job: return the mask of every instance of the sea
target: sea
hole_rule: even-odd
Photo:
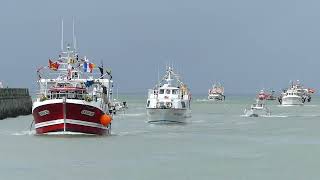
[[[283,107],[278,105],[278,101],[267,101],[272,113],[270,117],[244,117],[244,110],[254,103],[254,96],[227,96],[225,102],[210,102],[206,100],[206,96],[194,96],[192,102],[192,116],[186,124],[166,125],[157,125],[146,123],[145,95],[123,95],[119,99],[127,102],[129,108],[124,112],[120,112],[114,116],[112,124],[112,135],[108,136],[38,136],[34,134],[33,127],[29,128],[33,119],[31,115],[14,118],[10,118],[0,121],[0,142],[2,143],[0,151],[0,180],[55,180],[59,179],[68,180],[206,180],[269,180],[273,179],[286,180],[320,180],[320,97],[313,97],[312,102],[299,106]]]

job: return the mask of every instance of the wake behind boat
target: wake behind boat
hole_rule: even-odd
[[[270,111],[266,106],[265,102],[262,100],[256,99],[256,103],[252,104],[250,108],[251,109],[245,109],[244,114],[246,115],[244,116],[252,117],[269,116],[271,115],[271,112]]]
[[[37,98],[33,104],[32,113],[34,118],[36,134],[83,134],[102,135],[111,133],[111,123],[112,117],[109,113],[110,95],[112,84],[111,76],[110,72],[104,73],[103,67],[99,67],[100,73],[95,73],[95,65],[89,61],[86,57],[80,59],[77,53],[75,47],[72,50],[69,45],[66,51],[62,51],[57,60],[49,60],[49,66],[40,68],[37,72],[39,77],[38,83],[40,89]]]
[[[191,95],[186,85],[180,80],[179,76],[175,73],[171,67],[167,68],[166,73],[161,81],[156,85],[154,89],[149,90],[146,109],[147,109],[147,117],[149,123],[185,123],[187,118],[191,116],[191,109],[190,105],[191,99]]]
[[[269,116],[271,115],[271,112],[269,108],[267,108],[266,103],[266,99],[267,97],[263,90],[261,90],[259,94],[258,94],[256,98],[256,102],[254,104],[253,103],[249,109],[245,109],[244,112],[245,116],[252,117]]]

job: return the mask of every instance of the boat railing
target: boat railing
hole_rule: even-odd
[[[89,101],[98,100],[96,99],[102,96],[100,95],[102,94],[98,93],[95,95],[86,93],[74,92],[50,92],[46,95],[42,93],[38,93],[37,95],[41,102],[42,101],[56,99],[63,99],[65,96],[68,99],[72,99]]]

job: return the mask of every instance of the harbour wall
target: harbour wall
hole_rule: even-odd
[[[22,115],[28,115],[32,113],[32,100],[30,95],[29,94],[29,90],[24,88],[0,88],[0,119],[4,119],[10,117],[16,117]]]

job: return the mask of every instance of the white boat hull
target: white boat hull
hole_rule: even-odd
[[[302,97],[298,96],[284,96],[282,99],[282,105],[303,105],[303,101]]]
[[[186,123],[188,117],[191,117],[191,110],[187,109],[175,109],[173,108],[169,109],[151,108],[147,108],[147,116],[148,120],[146,120],[150,123]]]
[[[208,96],[208,100],[213,101],[223,101],[224,100],[224,96],[223,95],[213,94],[215,95],[210,95]]]

